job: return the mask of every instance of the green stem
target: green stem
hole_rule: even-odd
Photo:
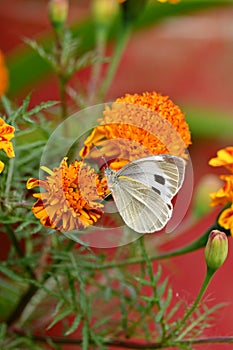
[[[216,225],[213,225],[201,236],[199,238],[187,245],[178,249],[168,252],[160,254],[158,254],[150,256],[150,261],[165,259],[189,253],[198,249],[202,248],[206,245],[210,232],[214,229],[216,229]],[[113,261],[105,264],[99,265],[94,265],[88,264],[84,262],[80,263],[81,267],[83,267],[101,270],[112,268],[116,268],[123,267],[130,265],[143,263],[145,262],[145,258],[146,257],[142,256],[140,257],[136,257],[127,259],[123,261]]]
[[[62,38],[64,34],[64,28],[58,30],[54,27],[54,33],[56,46],[57,66],[57,71],[58,71],[57,75],[59,83],[59,91],[61,103],[61,120],[65,120],[66,119],[68,115],[67,111],[66,90],[67,85],[66,70],[63,64],[62,59],[62,53],[63,49]]]
[[[155,343],[150,342],[140,343],[136,341],[130,340],[110,339],[105,341],[104,340],[104,345],[124,349],[160,349],[164,348],[163,344],[159,342]],[[74,347],[82,344],[83,340],[82,338],[55,337],[52,336],[38,335],[31,334],[30,337],[32,339],[39,342],[48,343],[52,341],[55,344],[75,346]],[[218,336],[220,337],[214,337],[194,339],[188,339],[175,343],[174,342],[174,346],[184,345],[207,344],[222,344],[233,343],[233,337],[229,336],[224,337]],[[15,328],[11,328],[11,333],[24,337],[27,335],[24,331]],[[91,339],[89,344],[95,344]]]
[[[15,158],[11,158],[9,162],[9,166],[7,174],[6,184],[5,189],[5,198],[7,204],[8,200],[9,195],[12,182],[12,180],[14,173],[14,168]]]
[[[207,268],[205,278],[202,285],[198,295],[195,300],[191,307],[187,312],[182,320],[182,321],[174,331],[173,329],[173,334],[177,333],[185,324],[187,320],[196,309],[210,282],[216,270],[210,269],[208,266]],[[178,341],[182,339],[184,335],[183,332],[176,338],[176,341]]]
[[[124,26],[123,30],[121,31],[116,43],[115,49],[113,53],[111,62],[109,65],[106,76],[104,80],[100,89],[99,98],[101,100],[103,100],[109,88],[114,77],[120,61],[125,48],[127,44],[130,37],[130,35],[132,31],[132,27],[129,23],[128,25]]]
[[[89,94],[88,99],[89,105],[96,103],[98,84],[99,84],[102,67],[102,63],[100,60],[96,60],[98,61],[93,65],[92,70],[92,72],[89,87]],[[106,50],[107,34],[107,30],[106,26],[101,25],[96,27],[96,50],[99,58],[103,58],[105,55]]]
[[[59,82],[59,89],[61,104],[61,120],[65,120],[67,118],[68,114],[67,102],[66,98],[66,94],[67,82],[66,78],[64,78],[63,74],[62,74],[58,76]]]

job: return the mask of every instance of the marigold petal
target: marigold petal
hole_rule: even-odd
[[[0,52],[0,96],[2,96],[7,90],[9,84],[9,80],[8,71],[5,64],[4,57],[1,51]]]
[[[0,174],[3,170],[4,168],[4,164],[1,160],[0,162]]]
[[[227,168],[229,170],[233,172],[233,147],[227,147],[223,149],[222,149],[217,152],[217,157],[210,159],[209,164],[210,165],[216,167],[223,166]]]
[[[218,220],[219,225],[227,230],[230,230],[232,237],[233,235],[233,206],[231,206],[231,207],[224,210],[221,214]]]
[[[7,155],[10,158],[14,157],[15,155],[12,143],[10,141],[14,136],[14,130],[16,130],[12,126],[7,124],[1,117],[0,120],[0,150],[3,150]],[[1,51],[0,53],[0,61],[1,59]],[[0,69],[0,74],[1,72],[1,67]],[[1,165],[1,167],[2,171],[3,169]],[[1,87],[0,85],[0,89],[1,91]],[[1,81],[0,84],[1,86]]]
[[[40,180],[36,178],[32,178],[28,179],[28,180],[26,184],[26,188],[29,189],[31,189],[35,187],[40,187],[46,189],[49,187],[48,184],[49,183],[45,180]]]

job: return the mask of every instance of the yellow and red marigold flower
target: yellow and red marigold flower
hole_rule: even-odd
[[[94,158],[102,154],[111,165],[111,169],[118,170],[128,162],[141,157],[153,154],[161,154],[168,153],[179,156],[185,157],[185,150],[191,143],[189,127],[185,120],[184,115],[180,108],[171,101],[167,96],[163,96],[155,92],[146,92],[141,95],[137,94],[127,94],[123,97],[119,98],[112,104],[111,108],[107,106],[103,112],[104,116],[100,121],[101,125],[94,128],[91,134],[84,142],[85,145],[80,154],[82,158],[89,157]]]
[[[44,227],[55,229],[63,232],[67,232],[71,230],[80,230],[88,226],[93,224],[101,217],[103,204],[99,201],[105,196],[106,186],[105,180],[101,180],[92,168],[81,161],[75,161],[69,165],[67,163],[67,158],[64,158],[59,167],[51,170],[45,167],[41,168],[49,174],[44,181],[34,178],[29,179],[27,183],[27,188],[30,189],[39,186],[44,192],[37,193],[33,195],[37,200],[32,209],[35,216],[40,220]]]
[[[1,51],[0,52],[0,96],[1,96],[7,91],[8,85],[9,82],[8,71],[5,64],[4,57]]]
[[[224,186],[216,192],[210,194],[211,200],[211,206],[220,205],[225,205],[229,204],[231,206],[222,211],[219,217],[218,221],[219,225],[227,230],[230,230],[232,237],[233,235],[233,147],[227,147],[224,149],[222,149],[217,152],[217,157],[213,158],[209,161],[209,164],[214,167],[223,166],[231,172],[230,174],[220,176],[220,179],[224,181]]]
[[[5,122],[1,117],[0,119],[0,150],[2,150],[6,153],[9,158],[11,158],[15,156],[13,147],[12,142],[9,141],[14,137],[14,131],[15,131],[14,127],[6,123]],[[0,174],[3,170],[4,168],[4,164],[1,160],[0,162]]]

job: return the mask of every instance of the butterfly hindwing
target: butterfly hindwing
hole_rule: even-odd
[[[117,207],[122,218],[127,225],[137,232],[142,233],[149,233],[161,230],[166,224],[170,218],[172,213],[172,204],[168,205],[154,190],[149,187],[130,178],[119,176],[117,185],[112,190],[112,194]]]

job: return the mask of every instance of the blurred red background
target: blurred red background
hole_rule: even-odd
[[[108,95],[108,99],[112,100],[126,93],[137,93],[154,90],[170,97],[176,103],[185,109],[185,105],[209,108],[232,113],[233,109],[232,93],[233,89],[233,26],[232,22],[233,8],[208,10],[197,13],[169,19],[157,25],[136,33],[132,36]],[[0,3],[0,49],[7,55],[20,46],[24,37],[37,38],[45,32],[51,30],[47,15],[47,0],[9,0]],[[209,305],[222,302],[228,302],[228,306],[220,311],[217,315],[212,328],[206,331],[205,335],[217,336],[221,335],[226,336],[233,335],[233,296],[233,281],[232,276],[233,246],[231,237],[229,243],[229,256],[226,262],[215,275],[207,291],[206,298],[210,300]],[[202,250],[183,256],[161,262],[178,298],[192,302],[199,290],[205,274],[205,264]],[[194,135],[193,144],[190,148],[190,152],[193,164],[195,184],[196,186],[204,175],[215,171],[208,166],[208,160],[215,155],[219,148],[229,145],[230,140],[222,140],[220,131],[219,139],[201,139]],[[32,100],[33,104],[43,101],[59,98],[54,77],[48,81],[44,81],[33,88]],[[195,230],[173,240],[165,246],[166,250],[174,248],[189,242],[200,234],[213,223],[217,212],[213,212],[200,223]],[[88,2],[84,1],[71,1],[70,23],[83,18],[89,13]],[[212,344],[195,346],[196,349],[232,349],[232,345]],[[2,259],[5,257],[6,243],[0,234],[1,243]],[[29,91],[22,91],[20,98],[26,95]]]

